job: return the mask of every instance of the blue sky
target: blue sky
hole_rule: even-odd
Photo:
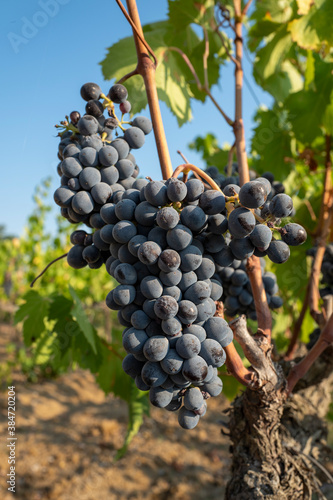
[[[0,124],[3,181],[0,186],[1,212],[0,223],[5,225],[9,233],[19,235],[33,206],[32,196],[35,186],[43,179],[49,176],[53,178],[52,193],[58,185],[58,177],[56,173],[58,140],[53,126],[74,109],[83,110],[83,102],[79,94],[80,86],[87,81],[96,81],[106,93],[111,85],[103,80],[99,63],[104,57],[108,47],[122,38],[131,34],[131,29],[114,0],[30,0],[13,0],[3,4],[0,25],[2,56],[2,117]],[[231,131],[211,104],[193,103],[193,121],[179,129],[176,120],[162,103],[161,108],[172,160],[174,167],[182,162],[176,151],[180,148],[191,162],[203,167],[199,157],[186,147],[195,136],[213,132],[222,144],[234,140]],[[213,88],[214,95],[231,117],[234,111],[233,66],[222,68],[221,86]],[[146,145],[134,154],[145,175],[157,177],[158,161],[152,134],[147,137]],[[137,0],[142,24],[165,19],[167,12],[167,0]],[[257,105],[246,85],[244,91],[244,121],[247,140],[251,135],[252,119]],[[244,57],[244,68],[246,76],[260,103],[268,105],[270,101],[269,95],[261,91],[252,78],[250,62]],[[54,229],[54,212],[48,219],[50,230]],[[147,110],[141,114],[149,114]]]

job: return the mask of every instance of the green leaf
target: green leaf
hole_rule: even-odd
[[[129,401],[131,384],[131,378],[124,374],[122,367],[122,356],[123,352],[121,349],[120,353],[117,345],[102,345],[102,353],[103,359],[97,373],[96,380],[103,391],[107,394],[111,392],[115,395],[126,401]]]
[[[259,109],[254,119],[257,126],[255,127],[251,146],[254,159],[253,158],[254,167],[257,171],[262,173],[268,169],[275,175],[277,179],[282,179],[289,174],[290,168],[290,164],[284,159],[292,157],[291,143],[292,139],[290,125],[287,120],[288,114],[280,108],[276,107],[270,110]]]
[[[289,113],[289,119],[296,137],[300,141],[304,144],[310,144],[314,141],[316,137],[321,135],[321,128],[324,124],[326,108],[331,104],[331,93],[333,89],[332,68],[332,64],[325,63],[316,55],[315,62],[315,72],[314,87],[308,90],[304,90],[293,94],[288,97],[285,102],[285,106]]]
[[[134,380],[131,381],[130,396],[128,402],[129,419],[127,433],[124,442],[123,446],[118,451],[115,458],[115,461],[123,457],[127,450],[132,440],[136,435],[138,433],[143,421],[144,414],[149,415],[149,404],[146,392],[139,391],[135,385]]]
[[[323,125],[325,129],[326,134],[332,136],[333,134],[333,90],[330,97],[330,103],[326,108],[323,119]]]
[[[191,119],[190,99],[192,96],[190,89],[182,73],[179,63],[179,59],[171,52],[166,53],[166,37],[170,38],[170,26],[168,22],[163,21],[150,24],[143,27],[145,35],[147,41],[154,51],[159,60],[159,64],[156,70],[156,82],[159,98],[166,103],[174,115],[175,115],[180,126]],[[110,47],[104,60],[100,63],[102,67],[102,71],[105,79],[120,79],[126,74],[134,70],[137,63],[136,53],[132,37],[127,37]],[[137,113],[147,106],[147,101],[144,85],[141,76],[133,76],[126,83],[132,106],[132,112]],[[190,36],[182,30],[182,37],[190,38]],[[193,31],[189,26],[186,31]]]
[[[308,13],[300,18],[292,21],[289,25],[289,29],[291,33],[292,40],[298,44],[301,48],[306,49],[320,51],[325,45],[326,52],[329,52],[329,48],[333,46],[333,32],[330,20],[333,18],[333,2],[330,0],[315,0],[313,5]]]
[[[195,150],[201,154],[204,161],[206,162],[207,166],[215,166],[219,169],[221,173],[225,174],[224,169],[228,162],[228,156],[230,148],[223,148],[219,147],[217,139],[214,134],[209,133],[203,137],[198,136],[194,140],[189,146],[189,148]]]
[[[268,19],[276,23],[286,23],[290,19],[293,14],[293,9],[295,6],[295,2],[288,0],[261,0],[256,3],[256,7],[253,12],[251,19],[256,20]]]
[[[168,1],[169,11],[169,19],[171,24],[174,28],[174,30],[183,30],[185,26],[193,23],[202,26],[210,27],[214,14],[215,4],[214,0],[176,0],[170,1]]]
[[[277,71],[281,71],[281,66],[285,58],[292,46],[292,42],[290,34],[287,30],[287,26],[283,25],[276,33],[270,41],[262,48],[257,51],[256,56],[256,62],[254,68],[254,77],[260,85],[265,85],[265,80],[270,77],[275,75]]]
[[[50,304],[48,297],[43,297],[37,292],[32,290],[27,293],[24,296],[25,303],[20,306],[15,315],[15,323],[23,321],[23,335],[25,344],[29,346],[40,337],[40,336],[46,329],[44,320],[47,318]]]
[[[312,51],[308,50],[307,52],[307,56],[306,67],[304,77],[305,77],[305,81],[304,86],[305,90],[309,90],[314,82],[315,74],[315,59]]]
[[[143,29],[147,41],[154,51],[159,62],[156,72],[156,83],[159,99],[165,102],[177,119],[179,126],[191,120],[191,99],[195,98],[203,102],[207,97],[206,93],[199,88],[195,79],[185,60],[177,50],[181,51],[190,60],[201,83],[204,84],[203,56],[205,48],[204,40],[198,36],[191,26],[192,19],[191,15],[196,12],[198,20],[214,5],[212,1],[193,4],[193,13],[182,23],[178,30],[171,21],[163,21],[145,25]],[[121,40],[108,49],[106,57],[101,63],[103,75],[107,79],[120,79],[126,74],[134,70],[137,63],[137,58],[132,36]],[[220,65],[223,59],[227,58],[226,51],[222,45],[218,35],[214,30],[214,25],[208,25],[207,30],[210,51],[207,62],[208,83],[210,88],[218,82]],[[138,113],[147,105],[146,94],[141,76],[132,76],[126,83],[132,106],[132,113]],[[171,2],[171,9],[174,15],[184,8],[183,2]],[[221,34],[225,39],[226,46],[230,46],[229,39],[225,35]]]
[[[270,93],[274,97],[277,102],[282,102],[291,94],[301,90],[304,84],[303,77],[293,64],[287,60],[282,62],[280,71],[279,71],[270,77],[265,80],[262,85],[264,89]]]
[[[86,339],[92,348],[94,353],[97,354],[97,350],[96,347],[94,330],[90,322],[85,313],[81,302],[74,289],[69,285],[69,290],[74,302],[72,309],[72,313],[84,335]]]
[[[263,38],[270,35],[281,28],[281,23],[276,22],[272,22],[268,17],[264,19],[259,19],[250,29],[248,33],[248,46],[251,51],[255,51],[263,40]]]
[[[36,345],[33,357],[34,363],[36,365],[41,365],[45,364],[50,361],[53,354],[53,348],[54,336],[50,335],[48,331],[42,334],[39,338]]]

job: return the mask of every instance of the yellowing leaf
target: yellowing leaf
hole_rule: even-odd
[[[289,29],[293,41],[303,48],[318,51],[324,47],[326,47],[326,53],[328,49],[333,46],[333,35],[332,24],[331,22],[333,18],[333,4],[332,0],[315,0],[314,4],[306,15],[289,23]]]
[[[313,0],[297,0],[298,9],[297,13],[300,15],[306,15],[309,11],[314,2]]]

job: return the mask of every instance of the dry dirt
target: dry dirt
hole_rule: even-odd
[[[1,416],[0,431],[2,436],[0,454],[0,499],[5,500],[16,498],[20,500],[95,500],[101,498],[111,500],[143,499],[148,500],[214,500],[223,498],[224,490],[228,478],[230,462],[228,438],[221,434],[223,411],[229,404],[223,397],[209,400],[207,414],[194,431],[184,431],[178,426],[176,414],[152,408],[151,418],[146,418],[138,435],[134,438],[127,454],[117,462],[113,462],[116,452],[121,446],[126,432],[127,420],[127,408],[125,403],[110,396],[105,397],[103,392],[97,387],[91,374],[80,370],[60,377],[55,380],[46,380],[37,384],[28,384],[21,375],[16,377],[17,461],[17,490],[15,496],[7,492],[8,452],[6,447],[7,429],[7,393],[1,393]],[[16,330],[5,325],[0,325],[0,361],[4,359],[4,342],[13,340]]]

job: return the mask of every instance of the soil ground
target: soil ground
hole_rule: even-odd
[[[229,439],[221,433],[224,409],[230,404],[222,396],[209,401],[207,414],[193,431],[184,431],[178,426],[176,414],[152,408],[150,418],[146,418],[138,434],[133,440],[128,452],[120,461],[114,462],[116,451],[122,446],[127,424],[127,408],[125,403],[111,396],[107,396],[97,387],[92,374],[79,370],[51,380],[44,380],[36,384],[27,383],[23,376],[18,374],[15,378],[16,392],[17,457],[16,468],[16,495],[7,492],[6,475],[9,471],[7,440],[7,393],[0,392],[1,412],[0,433],[1,437],[0,460],[0,499],[5,500],[16,498],[20,500],[95,500],[99,499],[116,500],[214,500],[223,498],[230,467]],[[0,361],[4,361],[6,343],[15,340],[17,334],[11,326],[0,323]]]

